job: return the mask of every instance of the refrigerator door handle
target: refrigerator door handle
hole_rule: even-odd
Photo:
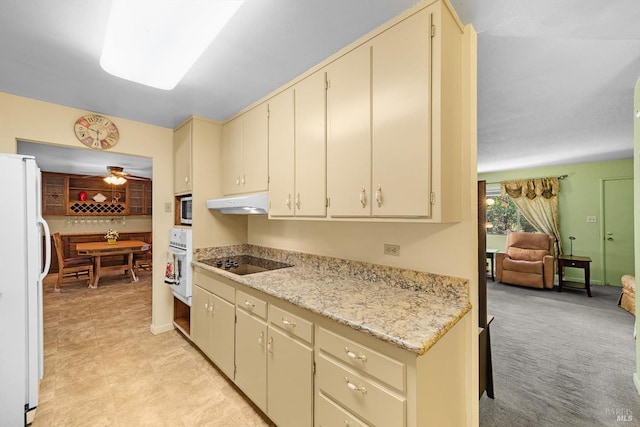
[[[44,233],[45,247],[45,261],[44,265],[43,270],[40,274],[40,281],[43,281],[45,277],[48,273],[50,268],[51,262],[51,241],[50,230],[46,221],[42,217],[38,217],[37,222],[42,225]]]

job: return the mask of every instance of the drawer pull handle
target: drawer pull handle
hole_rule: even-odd
[[[359,392],[363,394],[367,394],[367,391],[365,387],[363,386],[358,386],[350,382],[348,377],[345,377],[345,381],[347,386],[350,390]]]
[[[255,304],[247,300],[245,300],[244,303],[245,306],[251,308],[255,308]]]
[[[285,327],[292,327],[292,328],[296,326],[296,323],[293,321],[291,321],[283,317],[282,319],[282,323],[283,323]]]
[[[345,351],[348,357],[353,360],[359,360],[363,362],[367,362],[367,358],[365,354],[358,355],[355,353],[351,351],[350,351],[348,347],[345,347]]]

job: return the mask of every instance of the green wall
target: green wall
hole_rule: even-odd
[[[573,164],[486,173],[478,174],[478,179],[486,181],[488,186],[506,180],[568,175],[560,184],[559,203],[560,227],[561,239],[564,253],[569,253],[570,242],[568,237],[575,235],[576,239],[573,243],[573,255],[591,256],[591,285],[604,284],[603,246],[604,232],[602,228],[602,192],[603,180],[615,178],[633,178],[633,158],[620,160]],[[487,247],[504,250],[507,237],[487,235]],[[574,269],[565,269],[565,277],[569,280],[583,280],[582,270]],[[633,194],[631,193],[623,197],[629,202],[621,204],[620,209],[633,209]],[[587,224],[586,216],[596,216],[597,222]],[[633,234],[633,224],[627,232]],[[622,286],[617,282],[611,282],[611,285]],[[634,274],[633,270],[627,274]]]

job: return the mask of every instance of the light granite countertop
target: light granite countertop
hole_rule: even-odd
[[[471,309],[468,294],[468,281],[464,279],[378,265],[248,245],[228,246],[195,250],[193,265],[234,281],[333,320],[417,354],[423,354],[432,346]],[[235,255],[251,255],[295,265],[292,267],[241,276],[200,262],[200,260]]]

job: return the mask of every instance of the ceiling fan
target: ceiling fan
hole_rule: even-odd
[[[130,174],[126,172],[124,172],[123,167],[117,166],[107,166],[108,175],[102,179],[109,184],[114,185],[121,185],[127,182],[127,180],[139,180],[150,181],[148,178],[136,176]]]

